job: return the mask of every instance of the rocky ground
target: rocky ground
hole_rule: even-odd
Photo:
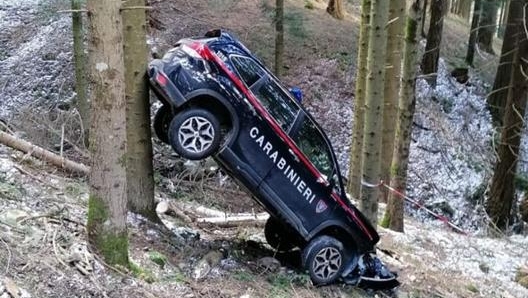
[[[482,69],[473,69],[469,84],[460,84],[449,76],[454,60],[446,55],[459,51],[456,45],[463,44],[466,32],[459,20],[447,20],[447,41],[439,74],[438,88],[432,91],[424,81],[419,81],[410,170],[409,195],[450,219],[469,234],[462,236],[421,211],[408,206],[405,235],[378,228],[382,237],[379,253],[384,262],[399,273],[402,286],[395,293],[365,292],[350,286],[338,285],[316,288],[298,267],[298,255],[277,255],[264,243],[261,226],[222,228],[218,226],[189,224],[172,215],[162,215],[167,228],[152,225],[135,216],[129,216],[132,262],[137,265],[131,270],[108,267],[87,248],[84,227],[86,215],[87,187],[84,178],[71,176],[30,157],[0,145],[0,298],[19,297],[385,297],[528,297],[527,260],[523,254],[528,244],[525,235],[504,235],[493,238],[488,237],[486,217],[482,209],[486,181],[492,172],[493,150],[490,140],[493,133],[483,99],[489,87]],[[66,128],[66,139],[82,149],[75,110],[66,109],[74,96],[72,88],[71,39],[69,15],[56,12],[68,8],[68,1],[22,1],[0,0],[0,116],[18,135],[52,150],[58,150],[61,126]],[[357,31],[357,4],[347,6],[348,15],[345,21],[337,22],[326,15],[323,1],[313,1],[315,9],[306,9],[301,1],[287,1],[287,67],[284,82],[301,87],[305,94],[305,104],[324,127],[332,140],[345,174],[347,169],[353,102],[355,42]],[[161,53],[181,37],[200,34],[213,27],[231,28],[256,53],[271,65],[272,46],[264,41],[272,39],[270,15],[272,0],[231,1],[174,1],[150,0],[153,6],[149,44]],[[167,147],[155,145],[157,196],[158,201],[195,204],[222,212],[238,212],[255,213],[260,211],[251,199],[220,173],[204,175],[201,169],[176,158]],[[69,149],[65,155],[80,162],[78,151]],[[492,61],[497,58],[480,54],[476,61]]]

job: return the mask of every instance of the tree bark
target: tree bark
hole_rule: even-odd
[[[493,37],[496,31],[496,25],[498,8],[498,4],[497,0],[483,0],[482,6],[482,10],[477,37],[477,42],[482,50],[491,54],[494,54],[493,47]]]
[[[505,31],[507,24],[509,7],[511,2],[510,0],[503,0],[502,3],[501,7],[501,11],[499,21],[498,37],[502,39],[504,38]]]
[[[416,99],[415,95],[416,73],[416,68],[418,61],[418,26],[420,22],[421,12],[421,2],[424,0],[414,0],[411,4],[405,26],[405,40],[403,61],[402,82],[402,86],[399,99],[398,120],[396,126],[396,135],[391,170],[390,186],[404,194],[406,191],[408,162]],[[392,193],[389,196],[387,208],[382,222],[382,226],[388,227],[394,231],[404,232],[404,199],[397,196]]]
[[[89,105],[87,97],[87,92],[86,63],[87,63],[84,51],[84,38],[82,13],[77,11],[81,9],[81,0],[71,0],[72,17],[73,52],[74,65],[75,71],[75,88],[76,96],[75,103],[79,112],[84,136],[83,140],[85,147],[89,146],[88,142],[89,128],[90,122]]]
[[[446,0],[431,0],[431,15],[425,51],[421,65],[422,73],[427,76],[427,80],[433,89],[437,86],[436,85],[438,67],[438,63],[440,52],[440,48],[442,36],[444,16],[446,11]]]
[[[361,184],[362,156],[364,116],[365,93],[367,70],[367,62],[370,21],[370,12],[371,0],[362,0],[361,9],[361,14],[360,29],[358,45],[357,70],[356,77],[355,92],[354,115],[352,138],[348,179],[348,191],[353,198],[358,199],[360,196]]]
[[[403,40],[403,31],[405,19],[406,1],[390,1],[389,18],[391,22],[388,27],[387,48],[387,56],[384,97],[383,118],[382,144],[381,149],[381,180],[389,182],[390,176],[390,168],[392,160],[395,134],[395,121],[397,114],[397,109],[399,94],[401,83],[401,71]],[[382,202],[387,202],[388,193],[387,189],[381,189],[381,194],[380,198]]]
[[[501,140],[498,150],[498,161],[495,168],[490,187],[490,195],[486,204],[486,210],[493,224],[499,229],[504,230],[511,224],[510,219],[513,203],[515,199],[515,192],[514,181],[520,146],[521,137],[524,123],[523,120],[526,103],[528,99],[528,78],[525,72],[528,67],[528,41],[522,24],[528,20],[517,20],[515,33],[515,47],[512,68],[511,81],[508,93],[507,102],[504,113],[504,123],[501,135]],[[528,3],[528,0],[522,0],[523,10]]]
[[[467,51],[466,56],[466,63],[471,66],[473,66],[474,60],[475,48],[477,39],[478,29],[478,25],[480,21],[481,9],[481,1],[483,0],[475,0],[474,3],[474,7],[472,20],[471,25]]]
[[[371,13],[367,67],[368,73],[366,85],[365,102],[365,118],[363,134],[364,138],[362,154],[363,158],[362,167],[362,176],[365,181],[371,183],[377,183],[380,179],[380,155],[384,91],[385,71],[387,32],[386,26],[388,19],[389,0],[372,0]],[[361,193],[359,207],[362,212],[371,222],[375,227],[377,223],[378,195],[378,188],[373,188],[363,187]]]
[[[275,34],[276,32],[275,41],[275,65],[274,63],[275,68],[274,71],[278,78],[282,76],[283,65],[284,47],[284,28],[283,24],[284,20],[284,0],[276,0],[276,5],[275,28]]]
[[[7,133],[0,131],[0,143],[10,147],[28,154],[37,158],[43,160],[52,164],[60,168],[84,175],[89,173],[89,168],[82,164],[77,163],[67,159],[52,152],[37,146],[26,141],[15,137]]]
[[[425,29],[427,12],[428,0],[425,0],[423,4],[422,16],[421,23],[421,27],[420,25],[421,31],[421,36],[424,38],[428,37]]]
[[[344,19],[344,15],[343,0],[329,0],[329,2],[326,11],[333,17],[340,20]]]
[[[126,110],[127,152],[127,168],[127,196],[129,210],[142,215],[151,220],[156,222],[160,221],[155,210],[152,152],[149,93],[146,72],[148,51],[146,41],[146,14],[144,9],[126,9],[122,11],[124,47]],[[138,7],[145,6],[145,0],[129,0],[125,2],[127,7],[134,6]]]
[[[458,15],[464,19],[465,21],[469,21],[471,13],[472,0],[461,0],[459,3],[459,11]]]
[[[92,92],[90,93],[91,105],[90,149],[92,153],[91,169],[89,177],[90,193],[88,205],[88,214],[87,229],[89,241],[102,255],[107,263],[128,266],[128,242],[126,221],[127,215],[126,180],[126,106],[124,76],[123,45],[122,26],[120,10],[121,0],[87,0],[87,6],[90,25],[89,52],[90,80]]]
[[[508,87],[511,80],[513,54],[515,50],[516,42],[515,44],[516,36],[519,32],[517,27],[519,22],[522,22],[523,14],[523,6],[524,0],[511,0],[510,7],[508,14],[508,19],[503,41],[500,60],[497,69],[492,91],[488,94],[487,101],[488,108],[492,117],[492,122],[496,128],[502,127],[503,116],[509,89]]]

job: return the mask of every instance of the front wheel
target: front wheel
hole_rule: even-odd
[[[320,236],[313,239],[304,249],[302,257],[303,265],[308,271],[312,282],[316,285],[324,285],[333,283],[340,277],[345,265],[345,251],[342,243],[338,240],[329,236]]]
[[[207,110],[198,108],[192,108],[184,111],[176,115],[171,122],[169,130],[169,141],[173,149],[182,157],[193,160],[198,160],[206,158],[216,152],[220,146],[221,137],[220,132],[220,124],[216,117]]]

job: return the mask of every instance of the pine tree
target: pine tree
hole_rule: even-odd
[[[528,78],[525,71],[528,67],[528,37],[524,30],[524,25],[528,20],[522,17],[516,19],[513,23],[515,27],[511,36],[505,36],[504,42],[512,42],[514,45],[514,51],[511,68],[511,78],[505,106],[501,136],[501,140],[498,147],[497,163],[494,170],[490,188],[490,194],[486,204],[486,210],[494,226],[504,230],[511,223],[510,219],[513,203],[515,200],[515,192],[514,181],[519,154],[521,137],[524,123],[524,113],[528,97]],[[528,0],[522,0],[522,7],[525,8],[528,4]],[[509,14],[514,14],[515,5],[511,5]]]
[[[138,8],[145,6],[145,0],[128,0],[122,10],[124,45],[124,52],[126,96],[127,128],[127,168],[127,193],[129,209],[154,221],[159,221],[155,208],[152,151],[150,120],[150,109],[148,83],[146,75],[147,61],[146,28],[146,10]],[[127,7],[134,7],[134,9],[127,9]]]
[[[431,12],[430,23],[427,38],[426,46],[421,65],[421,68],[424,75],[427,75],[427,80],[433,89],[436,87],[436,83],[438,67],[438,62],[440,54],[440,48],[442,36],[444,17],[447,8],[447,4],[446,0],[431,0]]]
[[[275,40],[275,58],[274,71],[277,76],[281,78],[283,66],[284,46],[284,30],[283,26],[284,18],[284,0],[276,0],[276,5],[275,28],[276,35]]]
[[[381,163],[381,179],[384,181],[389,181],[390,171],[390,167],[392,160],[395,132],[395,121],[397,114],[397,109],[401,79],[401,68],[403,40],[403,31],[405,20],[405,15],[406,5],[405,1],[390,1],[389,16],[390,23],[388,27],[387,52],[387,65],[385,79],[384,101],[383,114],[383,121]],[[385,188],[381,190],[381,200],[386,203],[388,193]]]
[[[482,11],[479,24],[477,38],[477,42],[480,48],[481,49],[491,54],[494,54],[493,47],[493,37],[496,31],[497,14],[499,6],[498,0],[483,0],[482,5]]]
[[[367,62],[370,19],[370,8],[371,4],[370,0],[362,0],[361,9],[361,17],[358,47],[357,68],[355,90],[354,117],[352,137],[352,143],[350,155],[350,159],[348,179],[348,191],[353,198],[360,198],[361,182],[363,134],[364,122],[364,113],[365,93],[367,70]]]
[[[363,134],[364,137],[362,154],[363,158],[362,165],[362,177],[366,182],[375,183],[380,180],[380,171],[381,153],[380,155],[384,91],[387,32],[386,26],[388,21],[389,0],[373,0],[371,5],[369,43],[368,49],[367,64],[368,75],[367,77],[365,99],[365,118]],[[375,225],[377,224],[378,199],[379,193],[378,188],[372,188],[364,187],[361,191],[359,207],[365,216]]]
[[[340,20],[344,19],[344,15],[343,0],[329,0],[329,2],[326,11],[335,18]]]
[[[468,47],[466,56],[465,60],[468,65],[473,66],[474,57],[478,31],[478,25],[480,21],[481,9],[481,0],[475,0],[474,3],[473,15],[470,29],[470,33],[468,43]]]
[[[406,187],[407,173],[412,126],[416,99],[415,95],[416,69],[418,58],[417,52],[418,48],[418,28],[422,14],[421,9],[423,0],[414,0],[411,4],[405,26],[405,40],[403,60],[402,83],[402,87],[400,92],[398,114],[396,129],[396,134],[393,157],[391,168],[391,179],[390,186],[405,195]],[[387,208],[381,225],[389,228],[393,230],[403,232],[404,228],[403,221],[404,199],[390,192]]]
[[[121,0],[87,0],[87,6],[90,25],[89,51],[90,79],[91,91],[90,95],[91,105],[90,149],[92,154],[91,169],[89,177],[90,193],[88,205],[88,214],[87,229],[89,241],[100,251],[107,263],[128,266],[128,240],[126,223],[127,213],[126,182],[126,103],[125,96],[122,27],[120,11]]]
[[[501,55],[494,82],[493,88],[487,98],[487,104],[491,114],[495,127],[501,127],[507,95],[509,89],[507,88],[511,80],[511,71],[513,55],[515,48],[514,35],[518,33],[517,28],[517,24],[523,16],[523,6],[524,0],[512,0],[510,4],[510,9],[508,15],[508,19],[501,51]]]
[[[73,55],[75,72],[75,87],[76,97],[75,101],[81,120],[82,128],[84,136],[84,145],[88,147],[88,137],[90,121],[89,107],[87,91],[86,64],[87,63],[85,54],[83,24],[82,13],[78,10],[81,10],[81,0],[71,0],[72,18],[73,51]]]

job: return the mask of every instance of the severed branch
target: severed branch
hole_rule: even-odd
[[[190,223],[193,222],[192,218],[189,216],[184,212],[175,206],[175,204],[169,201],[162,201],[158,203],[156,207],[156,211],[158,214],[162,214],[173,215],[181,219],[186,223]]]
[[[156,208],[157,213],[171,215],[178,217],[187,223],[194,223],[199,226],[209,226],[213,225],[218,227],[227,228],[243,226],[263,226],[270,215],[264,212],[256,214],[254,213],[241,213],[231,214],[201,206],[190,206],[187,204],[178,203],[169,201],[161,201]]]
[[[35,145],[4,132],[0,131],[0,143],[10,147],[28,154],[39,159],[43,160],[56,166],[63,169],[85,175],[89,173],[90,169],[85,165],[81,164],[59,156],[52,152]]]
[[[225,228],[229,228],[243,226],[249,226],[260,227],[264,225],[269,216],[267,213],[262,213],[255,215],[241,215],[235,214],[225,217],[217,217],[199,218],[195,219],[198,226],[208,226],[213,225],[219,227]]]

